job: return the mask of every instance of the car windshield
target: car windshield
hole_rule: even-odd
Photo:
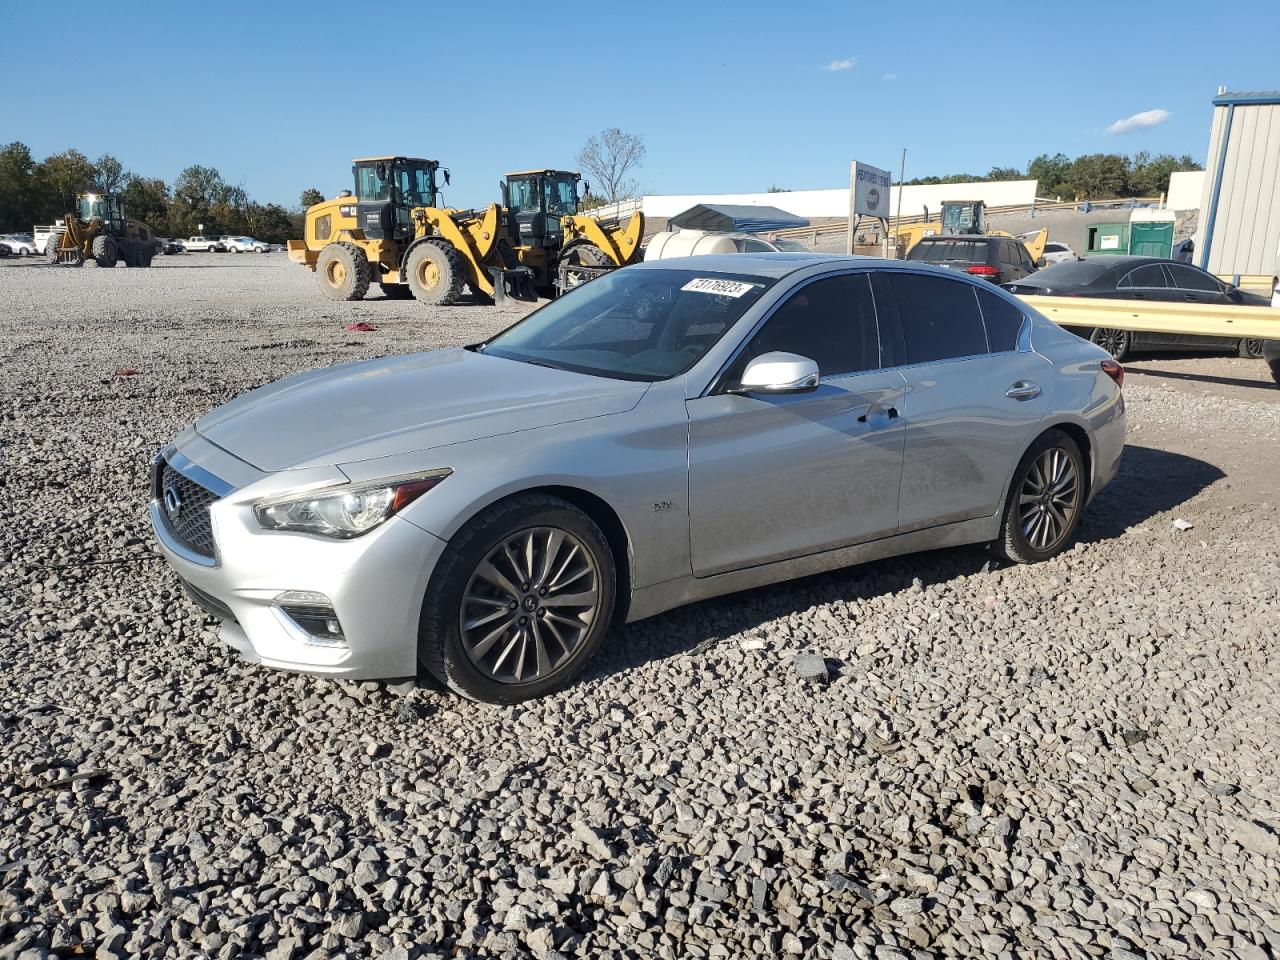
[[[776,281],[755,276],[690,270],[630,268],[605,274],[556,299],[478,348],[481,352],[503,358],[616,379],[657,382],[680,374],[691,368]]]

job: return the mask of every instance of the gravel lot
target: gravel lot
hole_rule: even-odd
[[[624,629],[572,690],[519,708],[483,707],[425,687],[407,691],[279,674],[233,660],[153,552],[144,512],[148,456],[203,411],[253,386],[318,365],[473,340],[520,314],[472,305],[427,310],[410,300],[332,304],[282,255],[162,257],[151,271],[0,264],[0,346],[5,372],[0,568],[0,956],[427,957],[1162,957],[1280,958],[1280,589],[1280,398],[1259,362],[1220,358],[1143,360],[1129,367],[1131,444],[1119,479],[1089,508],[1074,550],[1038,568],[1000,568],[977,548],[908,557],[699,604]],[[805,649],[825,657],[831,679],[806,685],[791,663]],[[344,331],[361,319],[375,332]]]

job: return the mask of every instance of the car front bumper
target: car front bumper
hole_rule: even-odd
[[[396,516],[361,537],[345,540],[261,530],[252,516],[253,495],[241,489],[226,494],[208,507],[216,546],[212,559],[188,548],[173,531],[159,495],[150,500],[149,514],[161,552],[180,578],[188,595],[209,613],[221,619],[220,638],[248,661],[276,668],[353,679],[383,679],[413,676],[417,671],[418,627],[422,600],[430,576],[446,542]],[[299,608],[329,610],[342,629],[340,637],[315,636],[296,615]],[[213,474],[187,465],[190,473],[208,482]],[[300,605],[295,599],[300,593],[310,598]]]

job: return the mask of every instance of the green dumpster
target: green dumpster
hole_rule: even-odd
[[[1174,238],[1175,223],[1169,220],[1162,221],[1131,222],[1129,226],[1129,252],[1134,255],[1167,258],[1171,257]]]
[[[1088,225],[1085,255],[1109,254],[1129,254],[1129,244],[1130,225],[1126,223],[1103,223]]]

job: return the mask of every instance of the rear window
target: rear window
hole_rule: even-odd
[[[906,363],[911,364],[986,354],[988,350],[987,338],[973,284],[948,278],[895,272],[887,276],[898,314],[906,351]]]
[[[1047,287],[1085,285],[1101,277],[1109,268],[1107,264],[1089,260],[1069,261],[1049,265],[1037,271],[1034,275],[1034,281],[1037,286]]]
[[[1002,297],[985,289],[978,288],[976,292],[986,329],[990,352],[1004,352],[1017,350],[1018,337],[1025,318],[1022,312],[1019,308]]]
[[[960,261],[970,263],[986,263],[988,258],[988,246],[985,241],[971,240],[947,240],[923,239],[908,254],[907,260],[935,263]]]
[[[1046,253],[1053,253],[1066,252],[1066,248],[1062,244],[1052,243],[1047,243],[1044,248]]]

